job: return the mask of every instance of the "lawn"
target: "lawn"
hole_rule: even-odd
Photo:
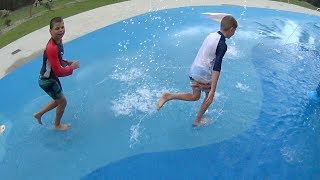
[[[0,19],[0,48],[1,48],[14,41],[30,33],[47,25],[50,19],[58,15],[64,18],[86,11],[99,7],[119,2],[125,1],[127,0],[54,0],[51,4],[52,10],[49,10],[43,6],[37,7],[32,8],[32,18],[29,17],[30,11],[30,6],[24,7],[10,13],[9,17],[8,17],[11,21],[11,26],[7,27],[4,19]],[[301,1],[297,0],[289,0],[289,4],[294,4],[315,10],[316,7],[306,2]],[[288,3],[288,0],[273,0],[275,1],[284,2]]]
[[[314,10],[315,10],[318,8],[316,7],[311,4],[304,1],[296,0],[272,0],[274,1],[283,2],[293,4],[307,8]]]
[[[99,7],[119,2],[126,1],[124,0],[56,0],[51,4],[52,10],[49,10],[43,6],[37,7],[32,8],[32,16],[30,19],[29,14],[30,10],[30,6],[24,7],[17,10],[11,12],[8,18],[10,19],[12,23],[10,31],[5,32],[6,25],[4,23],[4,19],[0,19],[0,25],[1,23],[0,29],[2,32],[0,35],[0,48],[1,48],[25,35],[30,33],[47,25],[48,25],[49,20],[58,15],[64,18],[86,11]]]

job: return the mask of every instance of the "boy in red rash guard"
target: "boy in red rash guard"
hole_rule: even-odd
[[[65,29],[63,19],[60,17],[54,17],[50,22],[50,30],[51,38],[47,44],[43,57],[43,63],[38,81],[39,85],[53,100],[51,101],[44,107],[38,112],[32,115],[37,119],[38,123],[42,125],[41,119],[42,115],[51,110],[56,108],[56,115],[54,125],[55,130],[65,130],[69,129],[70,125],[66,124],[61,124],[61,119],[63,115],[65,108],[67,104],[67,101],[63,93],[62,87],[58,77],[70,76],[73,72],[73,70],[79,68],[79,61],[68,61],[63,59],[63,55],[64,51],[62,43],[62,38],[65,32]]]

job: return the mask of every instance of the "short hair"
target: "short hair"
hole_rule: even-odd
[[[238,26],[238,24],[234,17],[230,15],[228,15],[224,17],[223,18],[220,25],[220,29],[224,31],[228,30],[233,27],[234,28],[236,29]]]
[[[61,17],[53,17],[55,18],[51,19],[50,24],[50,30],[53,28],[55,23],[59,23],[64,21],[63,20]]]

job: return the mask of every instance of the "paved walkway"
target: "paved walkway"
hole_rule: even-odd
[[[320,12],[313,10],[290,4],[266,0],[132,0],[130,1],[122,2],[98,8],[64,19],[64,21],[67,27],[67,31],[64,37],[64,42],[70,41],[91,32],[122,20],[148,12],[151,10],[165,9],[188,6],[198,6],[209,5],[213,6],[222,5],[235,5],[251,7],[269,8],[311,14],[320,16]],[[49,38],[49,27],[46,26],[23,37],[0,49],[0,79],[2,78],[16,68],[42,54],[44,48]],[[15,54],[11,54],[18,49],[22,50]]]

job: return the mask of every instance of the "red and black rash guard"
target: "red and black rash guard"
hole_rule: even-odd
[[[52,79],[50,78],[56,79],[54,78],[61,77],[71,75],[73,71],[73,67],[72,66],[68,66],[64,67],[61,65],[63,60],[63,55],[64,51],[62,43],[58,44],[52,39],[50,39],[48,43],[44,52],[43,59],[43,64],[40,73],[41,77]]]

